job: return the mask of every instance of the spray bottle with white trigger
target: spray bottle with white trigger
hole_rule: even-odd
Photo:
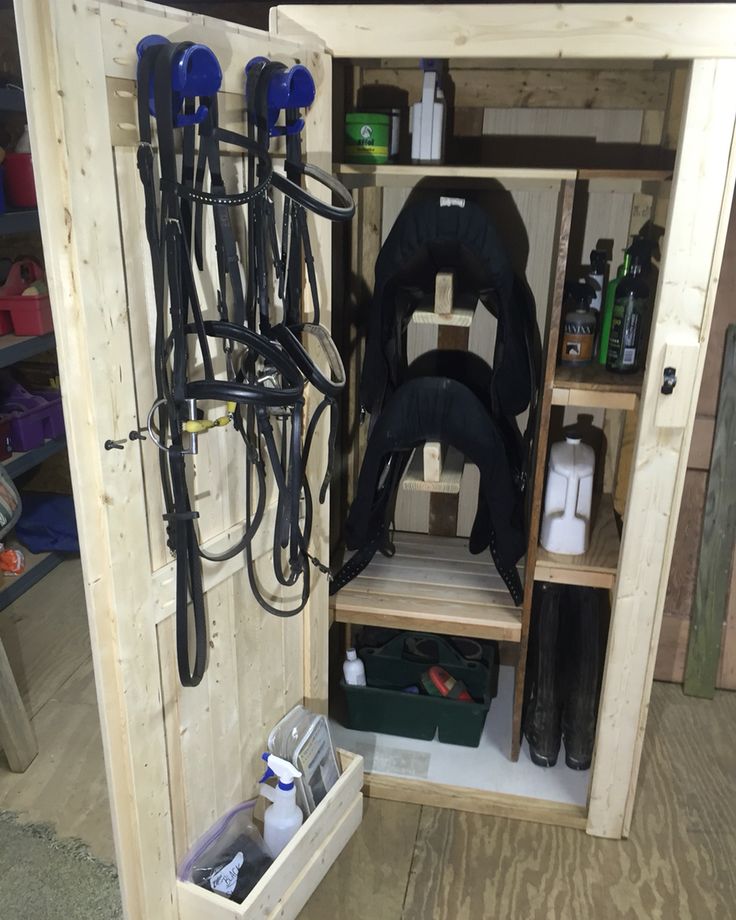
[[[276,858],[295,834],[303,822],[303,813],[296,803],[296,792],[294,780],[302,775],[291,763],[272,754],[264,753],[262,757],[269,767],[261,778],[259,792],[273,803],[266,809],[264,817],[264,841],[272,858]],[[279,781],[277,787],[273,788],[264,782],[272,776],[277,776]]]

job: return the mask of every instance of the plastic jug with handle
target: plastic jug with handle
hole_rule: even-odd
[[[587,551],[590,530],[595,455],[591,446],[581,443],[579,438],[568,436],[565,441],[554,444],[551,449],[544,509],[540,538],[541,545],[550,552],[571,555],[579,555]]]

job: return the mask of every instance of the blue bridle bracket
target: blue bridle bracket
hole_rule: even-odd
[[[299,133],[304,127],[304,120],[299,118],[289,125],[279,127],[276,123],[282,110],[291,109],[305,109],[310,107],[314,101],[316,92],[314,80],[306,65],[296,64],[289,68],[273,73],[269,81],[267,102],[269,135],[272,137]],[[246,78],[253,65],[260,63],[271,63],[267,58],[260,56],[253,58],[245,67]]]
[[[184,99],[215,96],[222,85],[222,72],[215,54],[205,45],[194,43],[186,43],[186,47],[177,54],[172,62],[171,80],[173,91],[172,107],[174,112],[174,127],[182,127],[201,123],[208,115],[208,107],[201,103],[193,114],[185,114],[182,110]],[[169,40],[161,35],[152,34],[145,37],[138,42],[136,50],[139,62],[147,49],[157,45],[170,44]],[[151,115],[156,116],[152,73],[148,89],[149,109]]]

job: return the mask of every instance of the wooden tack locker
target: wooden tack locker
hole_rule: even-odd
[[[135,45],[147,33],[208,44],[224,70],[221,123],[242,127],[243,66],[256,54],[308,64],[316,80],[318,100],[307,115],[306,156],[324,169],[333,169],[333,103],[339,118],[353,86],[332,97],[349,75],[414,67],[419,56],[444,58],[469,75],[457,85],[471,102],[492,83],[487,74],[503,58],[504,79],[517,86],[514,68],[612,68],[651,68],[650,94],[662,85],[659,61],[683,61],[687,82],[671,187],[656,200],[666,219],[647,369],[636,387],[610,390],[556,373],[557,339],[574,197],[583,182],[590,193],[604,194],[595,183],[634,182],[633,196],[670,177],[621,169],[585,174],[579,169],[481,165],[438,167],[335,168],[370,207],[372,223],[360,231],[375,244],[380,238],[381,189],[405,189],[433,175],[439,182],[493,182],[522,195],[549,194],[549,231],[538,235],[545,263],[533,277],[547,346],[534,491],[536,515],[543,495],[544,457],[553,406],[590,406],[639,414],[631,463],[617,459],[606,471],[612,489],[618,471],[630,465],[621,542],[595,566],[572,566],[611,590],[612,614],[588,803],[580,805],[374,774],[365,779],[369,794],[583,828],[595,836],[625,837],[630,825],[664,596],[734,179],[736,11],[725,5],[441,6],[285,6],[273,10],[270,34],[138,0],[15,0],[18,29],[57,345],[119,871],[126,916],[135,920],[295,917],[362,819],[362,758],[345,754],[342,780],[241,907],[176,880],[176,865],[193,841],[226,809],[253,794],[267,730],[297,702],[326,712],[328,693],[328,632],[331,619],[379,623],[389,595],[368,598],[375,610],[339,600],[331,612],[325,578],[317,578],[305,614],[283,622],[264,613],[250,596],[241,559],[204,569],[210,649],[208,672],[198,689],[181,689],[175,671],[173,564],[165,545],[155,448],[130,442],[122,451],[104,451],[103,444],[143,425],[154,394],[151,349],[154,307],[143,219],[143,196],[136,168]],[[241,532],[242,484],[227,463],[234,443],[226,432],[203,439],[193,478],[203,540],[212,551],[225,546]],[[515,736],[507,740],[516,755],[529,607],[474,602],[472,622],[461,600],[446,615],[461,634],[503,638],[516,646]],[[314,220],[312,233],[325,322],[339,329],[349,297],[341,265],[333,276],[331,227]],[[526,557],[527,590],[537,577],[570,579],[536,548],[536,535]],[[391,622],[443,629],[436,615],[428,624],[418,591],[412,609],[401,609]],[[331,533],[327,506],[317,511],[313,549],[325,558]],[[664,90],[656,114],[642,123],[642,135],[672,131]],[[328,448],[324,428],[313,446],[312,480],[320,482]],[[663,367],[677,362],[676,400],[660,394]],[[612,105],[628,84],[613,76],[602,89]],[[585,84],[570,79],[572,107],[585,108]],[[240,158],[228,158],[229,180],[243,179]],[[266,527],[256,554],[267,556]]]

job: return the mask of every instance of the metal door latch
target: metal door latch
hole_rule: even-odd
[[[672,367],[665,367],[663,374],[663,382],[661,388],[661,393],[665,395],[671,395],[677,383],[676,368]]]

